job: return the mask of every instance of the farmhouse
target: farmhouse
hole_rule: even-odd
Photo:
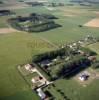
[[[95,61],[96,60],[96,56],[90,56],[87,58],[91,61]]]
[[[43,77],[37,76],[35,77],[33,77],[31,81],[34,83],[41,82],[43,79]]]
[[[83,81],[87,80],[88,76],[87,75],[83,75],[78,78],[82,81]]]
[[[79,76],[79,80],[84,81],[86,81],[87,80],[89,76],[88,73],[83,73]]]
[[[40,64],[42,67],[49,66],[52,64],[50,60],[45,60],[40,63]]]
[[[42,90],[41,88],[40,88],[36,90],[41,99],[41,100],[45,100],[46,96],[46,95]]]

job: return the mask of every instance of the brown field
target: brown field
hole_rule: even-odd
[[[84,25],[84,26],[93,27],[99,27],[99,18],[94,18],[96,19],[93,19],[85,24]]]
[[[17,30],[10,28],[0,28],[0,34],[5,34],[9,33],[18,32]]]

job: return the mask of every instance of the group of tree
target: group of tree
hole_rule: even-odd
[[[58,57],[60,57],[62,59],[63,56],[67,56],[65,57],[70,56],[77,55],[78,53],[78,52],[71,49],[71,48],[66,47],[64,48],[63,48],[56,50],[48,52],[41,54],[33,56],[33,62],[37,63],[43,61],[47,59],[52,60]]]
[[[65,76],[65,77],[70,77],[77,73],[80,71],[88,67],[88,66],[91,66],[92,63],[94,67],[93,68],[98,68],[99,67],[99,62],[95,62],[94,63],[90,60],[89,57],[93,57],[96,56],[96,53],[94,51],[90,50],[91,49],[85,48],[85,47],[80,47],[78,49],[75,49],[75,50],[71,48],[70,48],[67,46],[63,48],[60,49],[57,49],[58,50],[50,51],[50,52],[47,52],[45,53],[33,56],[33,62],[36,63],[38,66],[41,67],[48,75],[51,76],[52,79],[53,81],[54,79],[60,78]],[[46,62],[46,60],[49,60],[49,63],[54,63],[53,60],[59,58],[58,61],[55,62],[56,63],[56,65],[58,65],[58,66],[54,66],[52,65],[50,70],[47,70],[48,66],[45,68],[44,66],[43,68],[40,65],[41,62],[45,61]],[[79,53],[78,50],[80,50],[84,52],[84,55],[80,54]],[[55,72],[54,73],[51,70],[53,70],[52,66],[54,67],[57,67],[57,68],[55,68]],[[70,59],[68,60],[67,61],[65,60],[67,57],[70,57]],[[59,62],[59,60],[61,61]],[[58,64],[57,62],[59,62]],[[62,61],[64,61],[62,62]],[[51,72],[52,72],[52,73]]]
[[[35,32],[40,32],[48,30],[62,26],[60,25],[55,23],[54,19],[55,19],[57,18],[53,15],[43,14],[32,13],[32,14],[29,15],[31,16],[24,16],[26,17],[18,16],[19,17],[9,19],[9,21],[8,21],[12,27],[13,27],[22,31]]]
[[[96,60],[96,61],[92,63],[92,68],[94,69],[98,69],[99,67],[99,61]]]
[[[89,66],[90,66],[91,62],[86,58],[88,57],[78,55],[76,56],[72,59],[67,62],[66,62],[60,66],[59,65],[60,69],[58,69],[56,74],[57,74],[58,77],[70,77],[77,73],[83,69]]]
[[[51,60],[54,59],[58,57],[62,58],[63,56],[67,57],[68,56],[72,56],[79,55],[78,50],[75,49],[75,50],[72,49],[66,46],[66,47],[52,51],[41,54],[37,55],[36,54],[33,58],[33,62],[37,63],[43,61],[47,59]],[[87,57],[96,55],[96,52],[93,51],[87,48],[83,47],[79,47],[78,49],[84,52],[85,56]]]
[[[6,16],[15,14],[15,13],[9,10],[0,10],[0,16]]]

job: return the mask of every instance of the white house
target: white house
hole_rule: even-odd
[[[37,92],[41,99],[42,100],[44,100],[46,98],[46,94],[43,92],[41,88],[40,88],[36,90],[38,91]]]

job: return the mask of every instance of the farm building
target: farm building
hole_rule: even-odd
[[[45,60],[40,63],[42,67],[48,66],[52,66],[50,65],[52,64],[50,60]]]
[[[26,70],[30,71],[32,68],[33,67],[29,64],[27,64],[24,66]]]
[[[43,79],[43,77],[37,76],[31,79],[33,80],[30,80],[34,83],[41,82]]]
[[[42,90],[40,87],[38,90],[37,88],[37,92],[41,99],[41,100],[45,100],[46,96],[46,95]]]
[[[79,76],[79,80],[84,81],[86,81],[88,79],[89,75],[88,73],[83,73]]]
[[[41,99],[42,100],[53,100],[53,95],[48,91],[47,90],[43,92],[44,91],[40,88],[39,88],[36,90],[38,94]]]

